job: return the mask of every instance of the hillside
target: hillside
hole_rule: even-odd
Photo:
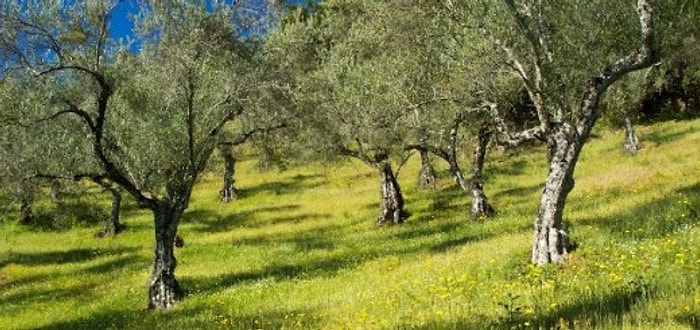
[[[699,329],[700,319],[700,120],[662,123],[637,128],[644,147],[635,157],[622,154],[622,132],[602,131],[584,148],[575,176],[576,186],[568,200],[565,218],[578,248],[566,265],[537,268],[527,264],[533,220],[546,170],[543,152],[538,149],[512,156],[491,152],[486,168],[486,192],[499,214],[491,220],[470,221],[468,216],[469,198],[450,181],[442,163],[434,160],[443,173],[437,189],[425,191],[415,188],[419,163],[414,158],[401,169],[399,178],[411,217],[402,226],[379,228],[373,226],[378,210],[378,173],[361,163],[318,164],[281,171],[259,171],[253,158],[240,162],[235,175],[242,197],[230,205],[218,202],[219,174],[210,172],[200,181],[179,230],[186,245],[176,251],[178,266],[176,273],[188,296],[170,311],[146,311],[146,289],[153,258],[153,229],[151,213],[126,205],[122,216],[129,229],[115,238],[94,239],[100,224],[82,225],[61,232],[21,227],[6,221],[0,229],[0,329],[93,329],[160,328],[183,329],[212,328],[253,329],[475,329],[504,328]],[[99,204],[108,207],[108,193],[100,193]]]

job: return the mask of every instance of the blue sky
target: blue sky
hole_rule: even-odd
[[[113,10],[111,19],[109,29],[113,37],[117,39],[122,39],[133,38],[133,24],[129,18],[129,15],[138,13],[139,7],[138,0],[124,0],[117,5]],[[132,51],[138,50],[140,46],[136,42],[132,47]]]
[[[134,42],[131,47],[131,51],[138,51],[140,48],[140,43],[136,40],[133,39],[133,24],[130,19],[130,15],[138,13],[140,4],[139,5],[139,0],[123,0],[113,9],[109,27],[112,37],[123,40],[132,39]],[[298,5],[306,3],[308,0],[287,0],[287,3],[291,5]],[[251,2],[253,6],[263,6],[265,2],[264,0],[257,0]]]

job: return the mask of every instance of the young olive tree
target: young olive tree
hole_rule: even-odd
[[[490,79],[483,65],[490,62],[471,45],[480,42],[453,20],[452,14],[442,6],[428,6],[414,14],[412,19],[420,24],[414,24],[413,37],[414,42],[406,52],[413,55],[416,62],[410,88],[406,92],[414,102],[411,108],[412,124],[418,143],[409,147],[421,151],[426,150],[445,161],[448,165],[449,172],[457,185],[472,197],[471,212],[472,218],[487,218],[496,213],[485,195],[483,168],[490,137],[490,129],[484,125],[486,116],[474,91],[477,79]],[[466,149],[473,149],[473,156],[471,166],[471,175],[465,175],[460,164],[461,152]]]
[[[207,11],[205,3],[153,5],[142,12],[139,21],[142,48],[140,54],[130,54],[119,49],[108,33],[108,24],[114,3],[99,1],[76,2],[68,4],[57,1],[38,4],[14,3],[2,8],[3,37],[3,44],[11,46],[15,66],[28,72],[43,85],[40,95],[45,95],[43,113],[32,120],[62,132],[48,141],[50,150],[61,150],[66,139],[81,141],[81,153],[90,165],[81,173],[70,173],[74,177],[105,181],[120,187],[134,198],[139,206],[151,210],[154,217],[155,246],[154,265],[148,287],[149,309],[170,308],[183,294],[175,275],[176,261],[173,249],[181,216],[189,204],[193,187],[214,149],[225,124],[242,112],[242,107],[238,101],[254,83],[247,81],[247,68],[233,50],[230,17],[228,9],[217,7]],[[80,124],[78,130],[62,130],[58,123],[65,120]]]
[[[534,228],[534,239],[531,257],[533,263],[541,265],[566,261],[570,247],[563,221],[563,213],[567,196],[574,186],[574,171],[580,154],[600,114],[600,102],[609,86],[630,72],[651,66],[655,58],[651,4],[645,0],[637,0],[637,15],[634,15],[632,3],[595,1],[583,4],[573,1],[544,4],[540,1],[526,1],[504,0],[501,7],[484,5],[480,13],[483,18],[471,17],[477,23],[471,26],[482,33],[501,54],[507,66],[522,83],[535,107],[540,122],[537,126],[522,132],[510,134],[505,130],[506,136],[514,141],[534,137],[545,141],[549,167]],[[499,121],[497,105],[492,103],[493,116]],[[631,32],[639,31],[636,44]],[[634,28],[631,24],[636,19],[640,28]]]
[[[270,56],[279,58],[280,68],[296,79],[289,83],[293,90],[296,132],[299,139],[310,148],[326,156],[348,156],[358,159],[379,171],[381,199],[378,225],[401,224],[408,215],[404,208],[404,200],[393,166],[408,154],[405,145],[410,135],[408,109],[404,96],[411,72],[404,57],[391,46],[403,42],[409,42],[409,35],[401,33],[401,28],[393,25],[399,15],[390,15],[391,4],[369,3],[357,1],[328,1],[318,5],[311,16],[304,12],[295,12],[286,19],[278,35],[272,35],[266,48]],[[409,7],[392,7],[405,12]]]

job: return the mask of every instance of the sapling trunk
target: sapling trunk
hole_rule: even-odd
[[[236,160],[233,154],[231,146],[220,146],[220,150],[224,161],[224,167],[223,186],[220,192],[220,199],[224,202],[229,202],[234,201],[237,197],[237,191],[235,187],[235,181],[234,177],[235,171],[235,166]]]
[[[641,147],[638,136],[635,131],[631,120],[629,116],[625,116],[624,121],[625,135],[626,135],[624,147],[626,152],[631,154],[635,154]]]
[[[425,189],[429,189],[435,186],[436,179],[436,175],[435,170],[430,160],[430,156],[428,152],[424,147],[419,150],[421,161],[421,167],[419,179],[419,187]]]
[[[26,196],[21,198],[20,215],[18,220],[19,224],[24,225],[30,224],[33,220],[34,215],[33,206],[33,198]]]
[[[103,187],[110,192],[112,196],[111,209],[109,218],[105,225],[104,229],[97,235],[100,237],[114,236],[126,229],[126,225],[120,222],[120,212],[121,202],[122,198],[121,193],[117,188],[109,186]]]
[[[379,166],[381,178],[381,206],[380,215],[377,221],[377,226],[388,225],[401,224],[407,216],[407,214],[404,210],[404,202],[400,187],[396,179],[390,164],[387,162],[381,162]]]
[[[495,213],[494,209],[489,203],[483,189],[484,185],[483,168],[486,155],[487,149],[491,134],[487,127],[483,126],[479,129],[478,138],[478,142],[474,154],[474,158],[472,164],[472,175],[470,187],[469,186],[472,197],[471,215],[474,219],[491,217]]]

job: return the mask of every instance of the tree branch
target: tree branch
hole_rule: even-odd
[[[85,173],[70,175],[63,175],[40,173],[36,173],[31,175],[23,177],[24,180],[34,179],[61,180],[72,181],[76,182],[85,179],[89,179],[95,182],[103,180],[107,178],[104,174],[89,173]]]
[[[36,120],[35,123],[39,123],[55,119],[65,114],[75,114],[87,125],[88,129],[92,132],[96,129],[93,121],[89,114],[85,111],[81,109],[74,104],[68,100],[64,99],[63,101],[68,107],[68,109],[57,112],[50,116]]]
[[[653,12],[648,0],[637,0],[637,8],[641,29],[641,45],[635,50],[604,68],[602,72],[588,81],[581,106],[581,118],[576,124],[576,130],[579,136],[587,136],[591,128],[591,122],[597,119],[599,108],[598,104],[602,95],[610,85],[629,72],[641,69],[652,65],[656,59],[657,55],[655,47],[653,24],[652,16]]]
[[[229,141],[225,141],[219,142],[220,145],[231,146],[235,146],[240,145],[244,143],[251,137],[256,133],[261,132],[266,133],[275,130],[283,128],[287,126],[286,123],[280,123],[270,127],[260,128],[256,127],[249,130],[238,136],[234,139]]]
[[[526,141],[535,140],[542,140],[541,136],[544,132],[544,129],[541,125],[515,133],[511,132],[498,110],[497,104],[493,103],[487,103],[487,107],[490,109],[490,113],[493,120],[500,135],[506,138],[506,140],[502,141],[511,146],[517,146]]]

